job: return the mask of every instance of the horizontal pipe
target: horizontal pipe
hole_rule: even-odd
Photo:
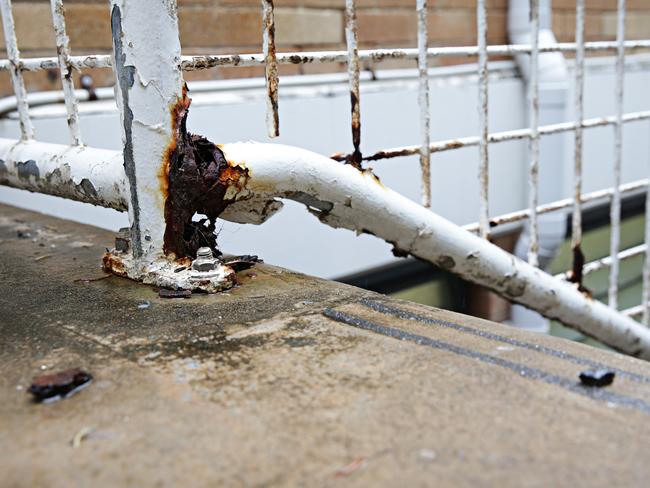
[[[398,252],[412,255],[432,263],[467,280],[491,289],[507,299],[535,310],[548,318],[557,320],[628,354],[650,359],[650,331],[633,320],[584,295],[571,284],[559,280],[519,259],[485,240],[480,238],[382,185],[371,172],[358,170],[348,165],[336,164],[330,159],[305,150],[280,145],[249,143],[237,143],[220,146],[231,165],[240,165],[249,169],[249,177],[240,189],[233,188],[235,203],[226,209],[221,217],[238,222],[260,223],[279,208],[275,198],[288,198],[302,203],[323,222],[335,228],[346,228],[356,232],[372,234],[392,244]]]
[[[14,140],[0,139],[0,184],[30,191],[53,195],[123,211],[127,211],[127,202],[124,173],[121,153],[88,147],[78,148],[62,145],[37,142],[26,142],[17,144]],[[47,176],[69,161],[74,162],[74,176],[78,183],[86,177],[97,187],[106,188],[101,195],[101,199],[96,199],[76,190],[71,192],[66,181]],[[39,169],[39,175],[45,175],[46,182],[38,181],[28,178],[20,178],[15,162],[34,160]],[[489,222],[492,227],[518,222],[528,218],[528,209],[492,217]],[[573,201],[571,197],[539,206],[536,211],[541,215],[570,207]],[[613,189],[605,189],[583,194],[582,200],[584,204],[606,199],[611,197]],[[621,195],[645,189],[648,185],[648,178],[621,185]],[[462,227],[469,232],[478,232],[478,223],[471,223]]]
[[[193,71],[223,66],[263,66],[265,61],[263,52],[250,54],[229,54],[181,56],[181,68],[186,71]],[[306,51],[298,52],[277,53],[277,64],[302,64],[347,63],[348,56],[347,51]],[[389,49],[359,50],[359,57],[361,62],[371,61],[376,62],[393,59],[417,60],[418,56],[418,48],[395,48]],[[70,66],[78,70],[94,68],[110,68],[112,64],[111,56],[103,54],[70,57]],[[478,56],[478,46],[460,46],[456,47],[435,47],[427,49],[427,57],[432,58],[439,57]],[[18,66],[21,71],[39,71],[59,68],[57,57],[43,57],[41,58],[22,58]],[[487,47],[487,55],[492,56],[503,56],[519,54],[527,54],[531,52],[531,45],[493,45]],[[576,43],[555,43],[541,46],[538,52],[575,52],[577,47]],[[585,42],[585,50],[590,52],[597,51],[616,51],[617,43],[612,41]],[[650,40],[625,41],[625,50],[650,49]],[[12,67],[8,60],[0,60],[0,70],[8,70]]]
[[[128,209],[128,193],[121,152],[79,146],[75,147],[31,141],[19,142],[7,139],[0,139],[0,184],[16,188],[65,198],[123,211]]]

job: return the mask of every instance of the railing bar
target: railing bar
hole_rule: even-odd
[[[528,262],[534,266],[538,266],[538,242],[539,234],[537,208],[538,204],[539,145],[539,77],[538,73],[539,57],[539,0],[530,0],[531,17],[530,26],[532,41],[532,49],[530,59],[529,100],[530,106],[530,130],[529,149],[530,153],[529,178],[529,220],[530,224],[529,237]]]
[[[583,269],[583,277],[610,266],[612,261],[611,256],[606,256],[606,257],[586,263]],[[617,254],[618,260],[622,261],[645,254],[647,248],[645,244],[641,244],[624,250]],[[567,279],[569,275],[568,273],[560,273],[554,276]]]
[[[611,308],[618,309],[618,285],[619,269],[618,254],[620,242],[621,199],[620,192],[622,157],[622,125],[624,81],[624,62],[625,52],[624,48],[625,28],[625,0],[618,0],[617,23],[617,42],[618,46],[616,60],[616,121],[614,125],[614,188],[610,210],[611,233],[610,238],[610,254],[612,258],[610,269],[608,297],[608,303]]]
[[[64,13],[63,0],[51,0],[51,8],[54,28],[55,32],[60,74],[67,114],[67,119],[72,145],[77,146],[82,144],[82,142],[79,125],[78,106],[74,90],[74,85],[72,77],[72,67],[70,63],[70,58],[69,39],[66,32],[66,27]]]
[[[273,0],[261,0],[263,13],[263,52],[265,60],[265,73],[267,93],[267,129],[269,137],[274,138],[279,136],[278,92],[279,83],[278,70],[278,65],[276,57],[275,36],[274,9]]]
[[[8,59],[5,61],[10,69],[13,87],[17,102],[21,134],[21,139],[26,140],[33,139],[34,135],[34,129],[29,114],[29,107],[27,102],[25,85],[21,70],[20,52],[17,44],[11,0],[0,0],[0,11],[2,15],[3,28],[7,55]]]
[[[223,66],[248,67],[265,65],[265,58],[263,52],[250,54],[226,54],[185,56],[181,56],[181,68],[186,71],[194,71]],[[348,57],[347,51],[304,51],[277,53],[276,57],[278,65],[293,64],[347,63]],[[359,59],[363,62],[378,62],[388,59],[418,60],[418,50],[409,48],[359,50]],[[71,56],[70,61],[72,67],[77,70],[96,68],[112,68],[112,60],[110,55],[95,54],[97,55]],[[460,46],[456,47],[429,47],[427,53],[428,58],[443,57],[456,57],[460,56],[473,57],[478,56],[478,46]],[[58,59],[55,57],[21,58],[20,70],[31,72],[58,68]],[[530,53],[531,49],[529,45],[492,45],[487,47],[488,56],[504,56]],[[542,44],[539,48],[539,53],[558,52],[575,52],[577,48],[575,43]],[[602,51],[615,51],[618,47],[616,41],[585,42],[585,52]],[[650,40],[641,40],[625,41],[625,50],[650,49]],[[0,70],[12,70],[10,60],[0,60]]]
[[[428,46],[427,11],[427,0],[417,0],[416,4],[418,21],[418,70],[419,86],[418,101],[420,112],[420,121],[421,137],[420,156],[422,196],[422,205],[427,208],[431,206],[431,179],[430,156],[429,145],[430,147],[430,107],[427,50]]]
[[[264,64],[264,54],[218,54],[212,55],[182,56],[182,69],[188,71],[205,69],[222,66],[256,66]],[[348,63],[348,51],[304,51],[296,52],[277,53],[277,60],[279,64]],[[359,58],[361,62],[378,62],[394,59],[417,60],[419,53],[418,48],[393,48],[386,49],[358,50]],[[460,56],[475,57],[479,55],[478,46],[453,46],[451,47],[431,47],[427,49],[427,56],[431,58],[436,57],[456,57]],[[532,46],[523,44],[495,45],[487,46],[487,56],[509,56],[517,54],[529,54]],[[560,52],[575,52],[577,48],[576,43],[556,43],[539,45],[539,53]],[[614,51],[618,48],[615,41],[594,41],[585,43],[585,51]],[[643,40],[625,41],[625,48],[629,50],[650,48],[650,40]],[[0,69],[4,68],[0,62]]]
[[[585,60],[584,45],[585,5],[585,0],[577,0],[576,5],[576,42],[577,48],[576,52],[575,75],[575,93],[574,97],[576,121],[574,139],[574,201],[572,217],[572,239],[571,246],[574,251],[574,256],[578,253],[582,253],[581,249],[582,233],[582,213],[581,209],[583,140],[584,98],[584,64]]]
[[[490,225],[493,227],[523,220],[529,217],[529,209],[525,209],[490,218]],[[537,214],[543,214],[571,207],[573,204],[573,197],[541,205],[537,207]],[[582,195],[582,202],[583,204],[602,199],[611,198],[614,189],[604,189],[588,193]],[[621,195],[647,188],[650,180],[646,179],[640,180],[621,185],[620,190]],[[463,226],[464,229],[471,232],[477,232],[479,228],[477,222]]]
[[[622,314],[627,316],[630,317],[634,317],[638,316],[642,314],[644,309],[643,305],[639,305],[621,311]]]
[[[477,33],[479,54],[478,63],[479,81],[478,85],[479,135],[479,171],[480,201],[479,216],[480,236],[487,239],[490,233],[489,220],[489,165],[488,142],[488,67],[487,44],[487,10],[485,0],[477,0]]]
[[[481,137],[475,136],[468,136],[459,138],[433,142],[430,147],[431,153],[479,145]],[[381,150],[362,159],[368,161],[409,156],[419,153],[420,145],[413,145]],[[492,133],[488,135],[488,142],[495,143],[530,138],[532,133],[530,128]],[[539,127],[539,136],[548,135],[577,130],[577,122],[563,122]],[[616,116],[583,119],[582,129],[586,129],[616,124]],[[623,123],[640,121],[650,119],[650,111],[640,111],[624,114],[622,119]],[[333,159],[341,160],[345,159],[346,155],[338,153]]]
[[[642,279],[643,279],[641,303],[643,307],[643,312],[642,323],[648,327],[650,324],[650,256],[646,254],[642,271]],[[650,199],[649,195],[650,187],[649,185],[646,191],[645,232],[645,239],[644,241],[646,246],[650,246]]]
[[[353,146],[354,150],[348,162],[361,169],[362,154],[360,150],[361,136],[360,91],[359,85],[360,71],[360,62],[358,48],[358,40],[357,21],[355,0],[346,0],[346,28],[345,28],[347,48],[347,60],[350,92],[351,108],[351,125]]]

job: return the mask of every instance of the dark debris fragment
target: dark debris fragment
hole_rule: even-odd
[[[586,386],[593,387],[604,387],[612,384],[614,380],[615,376],[615,372],[610,370],[604,369],[597,370],[589,370],[581,372],[579,376],[582,384]]]
[[[232,268],[235,272],[239,272],[248,269],[252,267],[257,263],[261,263],[264,261],[255,255],[242,255],[229,258],[224,260],[224,264]]]
[[[28,390],[33,396],[34,402],[41,403],[49,403],[66,398],[74,394],[89,385],[93,378],[92,375],[78,368],[73,368],[50,374],[46,374],[35,377]]]
[[[161,288],[158,293],[160,298],[166,298],[170,299],[175,298],[189,298],[192,296],[192,292],[189,290],[173,290]]]

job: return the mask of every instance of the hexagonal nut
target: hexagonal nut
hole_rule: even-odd
[[[192,270],[199,272],[208,272],[213,271],[217,268],[218,264],[218,260],[214,258],[198,258],[193,261],[191,266]]]

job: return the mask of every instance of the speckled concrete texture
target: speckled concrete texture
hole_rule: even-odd
[[[105,277],[99,259],[114,237],[105,231],[0,205],[0,486],[555,486],[646,486],[650,475],[650,368],[646,362],[554,338],[534,335],[470,317],[405,302],[266,265],[258,265],[239,274],[239,287],[218,295],[194,295],[189,299],[163,299],[153,288],[115,277]],[[50,405],[33,404],[26,391],[35,375],[78,366],[94,376],[93,382],[78,394]],[[601,365],[618,371],[613,386],[598,390],[579,386],[578,373]]]

